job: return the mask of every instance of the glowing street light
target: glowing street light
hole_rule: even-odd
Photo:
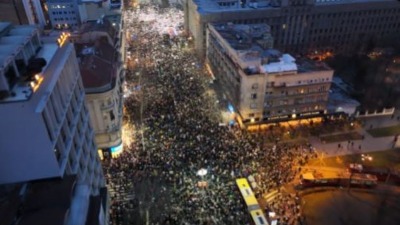
[[[201,168],[202,169],[198,170],[196,174],[201,177],[205,176],[207,173],[207,169]]]
[[[373,159],[373,157],[367,154],[361,154],[361,160],[364,161],[372,161]]]

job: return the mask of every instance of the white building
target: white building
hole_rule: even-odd
[[[322,62],[316,62],[302,58],[295,58],[288,54],[283,54],[276,50],[271,48],[273,42],[268,25],[262,24],[236,25],[230,24],[209,24],[207,32],[207,61],[216,77],[220,81],[229,100],[236,109],[238,119],[246,125],[283,121],[320,116],[326,113],[326,108],[333,71]]]
[[[76,28],[80,25],[81,21],[80,19],[77,0],[46,0],[46,4],[47,4],[46,8],[48,9],[48,14],[53,28],[60,29],[65,29]]]
[[[72,35],[71,39],[75,44],[80,64],[79,64],[84,87],[86,94],[86,100],[91,117],[91,121],[93,125],[96,136],[96,143],[99,149],[100,157],[102,153],[116,155],[122,150],[122,127],[123,105],[123,92],[122,87],[125,75],[121,51],[123,40],[121,31],[117,29],[119,25],[111,23],[108,19],[100,19],[97,21],[89,21],[83,25],[79,31]]]
[[[72,196],[67,216],[62,220],[63,224],[76,225],[85,224],[91,197],[100,196],[105,187],[105,180],[94,140],[94,132],[90,123],[89,112],[85,103],[85,93],[74,48],[67,40],[67,35],[60,36],[57,42],[52,38],[40,38],[38,29],[34,26],[13,26],[9,23],[0,23],[0,114],[1,118],[0,125],[0,184],[32,182],[48,180],[62,180],[70,175],[75,177],[76,186],[73,191],[63,195]],[[107,220],[108,208],[101,206],[96,206],[102,208],[96,217],[104,224]]]
[[[77,175],[78,183],[88,185],[91,195],[98,195],[100,188],[106,186],[94,139],[94,133],[90,123],[89,113],[85,103],[85,94],[73,45],[65,42],[65,36],[59,38],[61,46],[52,40],[48,42],[44,39],[40,39],[38,30],[32,26],[21,26],[13,27],[8,23],[0,23],[1,34],[0,41],[0,111],[1,118],[0,125],[3,129],[0,132],[0,184],[59,177],[66,175]]]
[[[123,4],[120,3],[123,2],[118,0],[116,1],[92,0],[80,0],[78,4],[79,12],[82,24],[83,23],[92,20],[96,20],[104,16],[117,15],[121,15]]]

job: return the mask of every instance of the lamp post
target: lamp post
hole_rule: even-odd
[[[201,177],[201,181],[199,183],[198,181],[198,186],[201,187],[205,187],[207,186],[207,182],[203,181],[203,177],[208,173],[207,169],[202,168],[198,170],[196,174],[197,175]]]

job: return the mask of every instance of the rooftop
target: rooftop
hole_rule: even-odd
[[[103,39],[99,39],[94,43],[79,44],[75,44],[78,59],[83,83],[85,89],[88,93],[93,92],[101,92],[108,91],[113,85],[113,83],[117,75],[117,71],[118,63],[117,59],[118,53],[107,41]]]
[[[31,96],[34,90],[31,84],[33,70],[28,69],[36,66],[32,64],[29,64],[33,61],[27,61],[34,53],[31,49],[31,43],[35,43],[34,46],[35,50],[40,47],[36,40],[38,37],[38,29],[34,26],[13,26],[9,23],[5,22],[6,23],[0,23],[0,102],[8,102],[26,100]],[[13,67],[13,61],[16,67]],[[17,74],[15,68],[18,70]]]
[[[199,13],[217,12],[228,11],[241,11],[271,9],[281,8],[282,4],[279,0],[254,0],[242,1],[232,0],[193,0],[196,4],[198,6],[197,9]],[[398,0],[315,0],[314,5],[326,5],[349,4],[357,4],[377,2],[377,3],[384,2],[395,2]]]
[[[57,4],[58,2],[58,4],[65,3],[73,3],[76,1],[66,0],[46,0],[47,3]]]
[[[240,1],[234,0],[194,0],[194,1],[198,6],[198,11],[201,13],[209,12],[230,11],[234,11],[253,10],[265,8],[273,8],[280,7],[280,3],[272,3],[274,2],[270,0],[266,0],[248,1],[247,3],[240,5]]]
[[[328,102],[327,108],[329,112],[329,113],[340,112],[344,112],[349,115],[350,115],[354,114],[356,109],[360,104],[359,102],[354,99],[351,98],[344,90],[340,88],[337,84],[339,78],[338,77],[334,77],[330,88]]]
[[[88,21],[81,26],[78,32],[82,34],[90,32],[106,32],[110,37],[113,40],[118,37],[117,36],[116,29],[111,22],[107,19],[103,17],[95,21]]]
[[[215,29],[218,34],[224,41],[222,45],[229,49],[229,54],[231,58],[236,64],[240,66],[247,75],[251,75],[263,73],[277,73],[293,71],[297,73],[304,73],[314,71],[331,70],[326,64],[308,59],[304,57],[294,57],[289,54],[282,54],[279,50],[273,49],[273,39],[270,33],[270,27],[266,24],[249,24],[215,23],[210,27]]]
[[[67,44],[60,49],[56,43],[43,43],[39,51],[34,57],[43,58],[47,63],[40,74],[43,79],[40,85],[27,101],[12,102],[0,104],[0,114],[2,118],[0,121],[0,127],[7,128],[0,131],[0,169],[0,184],[7,183],[23,182],[28,180],[41,179],[53,177],[59,177],[63,173],[54,153],[53,145],[47,134],[41,115],[43,108],[46,104],[59,78],[60,73],[73,49],[72,44]],[[29,123],[29,129],[26,128]]]

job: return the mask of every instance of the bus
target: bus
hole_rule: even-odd
[[[236,180],[236,184],[238,188],[247,207],[249,213],[252,218],[254,225],[269,225],[269,224],[263,213],[255,196],[246,178],[239,178],[237,179]]]
[[[300,184],[302,188],[314,187],[329,186],[335,187],[344,186],[349,186],[367,188],[373,187],[377,184],[378,180],[377,176],[372,174],[356,173],[347,173],[349,172],[343,173],[326,174],[315,172],[311,172],[305,173],[300,176],[301,179]]]

